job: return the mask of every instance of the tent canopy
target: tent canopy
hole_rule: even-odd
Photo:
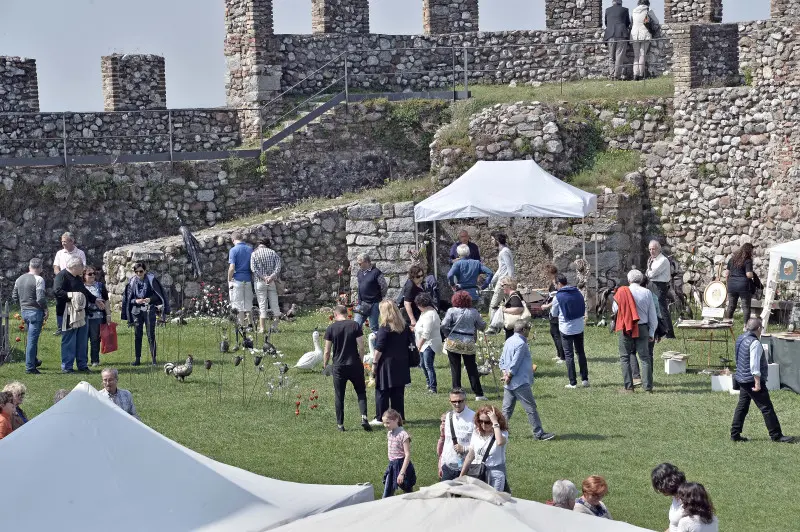
[[[483,217],[524,217],[583,218],[597,209],[597,196],[581,190],[553,176],[544,170],[533,160],[517,161],[480,161],[453,183],[415,206],[415,222],[423,222],[449,219]]]
[[[766,331],[768,325],[769,317],[779,277],[779,271],[781,267],[781,259],[793,259],[800,264],[800,240],[791,241],[779,244],[768,249],[769,261],[767,280],[765,284],[763,308],[761,317]]]
[[[558,532],[588,531],[597,532],[633,532],[647,530],[623,522],[603,519],[530,501],[515,499],[504,493],[499,493],[489,486],[477,480],[462,478],[437,484],[413,493],[340,509],[294,522],[276,529],[280,532],[316,532],[324,530],[345,530],[349,532],[404,532],[412,530],[458,531],[473,530]]]
[[[0,472],[12,483],[6,494],[6,506],[15,509],[3,518],[4,528],[10,530],[62,530],[139,532],[143,530],[262,531],[314,514],[342,506],[373,500],[373,488],[369,486],[306,485],[270,479],[210,459],[172,441],[127,414],[85,382],[78,385],[66,398],[0,441]]]

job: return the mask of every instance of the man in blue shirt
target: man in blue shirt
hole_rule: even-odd
[[[482,272],[486,277],[481,287],[481,290],[485,289],[491,282],[493,275],[492,270],[476,260],[469,258],[470,254],[470,250],[467,245],[463,244],[458,246],[457,251],[459,259],[452,266],[447,275],[448,280],[454,292],[458,290],[464,290],[469,293],[473,301],[473,305],[477,302],[479,297],[478,290],[478,278]]]
[[[531,355],[527,339],[531,326],[529,320],[518,320],[514,327],[514,334],[505,342],[500,360],[499,366],[503,373],[502,379],[504,383],[503,414],[509,422],[518,399],[527,413],[536,440],[550,440],[556,436],[552,433],[548,433],[543,430],[531,388],[534,378]]]
[[[239,324],[244,325],[248,324],[252,310],[253,294],[252,276],[250,266],[252,252],[252,247],[244,242],[241,232],[235,231],[231,237],[234,245],[229,252],[229,266],[228,273],[229,295],[231,307],[238,312]]]
[[[550,306],[551,316],[559,318],[559,326],[568,374],[569,383],[564,388],[573,389],[577,387],[577,379],[574,360],[576,353],[583,387],[589,387],[588,372],[588,366],[584,348],[584,318],[586,309],[583,297],[577,287],[569,286],[565,275],[558,273],[557,280],[558,290],[554,299]]]

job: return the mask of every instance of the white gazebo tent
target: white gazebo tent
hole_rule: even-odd
[[[345,530],[349,532],[396,532],[419,531],[456,532],[479,530],[503,531],[560,532],[590,531],[595,532],[642,532],[646,530],[623,522],[604,519],[535,502],[514,498],[507,494],[498,492],[486,484],[471,478],[461,478],[453,481],[442,482],[410,494],[392,497],[369,503],[361,504],[296,521],[275,530],[282,532],[313,532],[331,530]]]
[[[4,495],[6,508],[14,508],[2,518],[4,530],[61,530],[134,532],[145,531],[264,531],[318,513],[344,506],[374,500],[373,486],[310,485],[275,480],[215,461],[178,444],[153,430],[120,409],[83,381],[64,399],[0,441],[0,469],[7,485]]]
[[[764,326],[764,330],[767,330],[771,308],[779,279],[780,270],[784,267],[782,259],[790,259],[800,263],[800,240],[796,240],[787,242],[769,248],[769,264],[767,278],[765,285],[763,307],[761,316]]]
[[[573,186],[548,173],[532,160],[514,161],[480,161],[453,183],[415,206],[414,210],[415,222],[433,222],[434,272],[438,276],[436,258],[436,220],[484,217],[524,217],[579,218],[583,219],[597,210],[597,196]],[[595,237],[595,271],[597,268],[597,241]],[[585,259],[585,237],[584,233],[583,255]]]

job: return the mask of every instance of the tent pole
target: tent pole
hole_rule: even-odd
[[[436,222],[434,219],[433,224],[433,261],[434,275],[438,282],[438,265],[437,242],[437,237]]]
[[[595,291],[596,305],[599,300],[599,270],[598,272],[599,264],[599,251],[597,233],[596,228],[594,233],[595,261]]]
[[[415,242],[415,246],[418,251],[419,249],[419,239],[418,224],[415,220],[414,226]]]
[[[582,217],[582,226],[581,224],[582,230],[582,250],[583,258],[585,261],[586,257],[586,243],[585,222],[585,217]]]

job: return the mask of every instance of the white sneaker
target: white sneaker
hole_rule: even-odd
[[[555,361],[562,360],[558,357],[553,357],[552,360]]]
[[[476,396],[475,399],[475,401],[488,401],[488,398],[484,396]]]
[[[576,389],[577,387],[577,385],[567,384],[566,386],[565,384],[565,389]]]
[[[590,384],[588,380],[584,380],[583,382],[582,380],[582,385],[585,389],[586,388],[590,387]]]
[[[557,365],[561,365],[565,363],[565,361],[561,359],[558,359],[556,363]]]
[[[382,421],[377,419],[374,419],[369,422],[370,427],[371,426],[377,427],[381,427],[383,426],[383,422]]]

